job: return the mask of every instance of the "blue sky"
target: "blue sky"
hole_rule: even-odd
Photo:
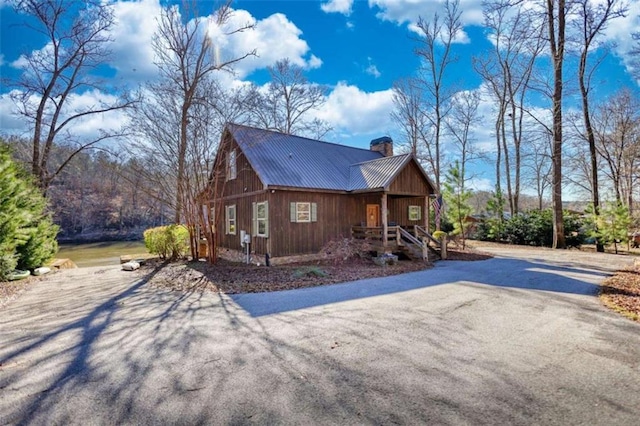
[[[226,43],[228,54],[239,53],[253,47],[258,48],[258,57],[241,63],[234,77],[227,77],[229,85],[249,81],[264,84],[268,79],[266,67],[286,57],[306,69],[309,81],[329,86],[325,105],[316,115],[332,124],[334,130],[326,139],[365,148],[372,138],[387,134],[398,140],[399,132],[389,115],[393,106],[391,87],[396,79],[413,75],[420,64],[414,54],[417,34],[411,29],[420,15],[428,20],[437,11],[442,12],[442,0],[378,0],[280,1],[236,0],[234,20],[239,23],[251,22],[256,24],[255,30]],[[156,0],[114,1],[117,24],[112,33],[114,55],[108,76],[119,84],[133,87],[156,76],[150,42],[160,6],[168,2]],[[606,39],[618,45],[604,62],[596,78],[595,97],[607,96],[622,86],[638,90],[638,84],[629,77],[627,52],[631,46],[630,31],[640,29],[640,1],[632,0],[628,17],[618,21],[607,30]],[[461,90],[478,90],[483,82],[472,70],[472,57],[492,48],[482,25],[481,1],[461,0],[461,6],[466,42],[455,44],[454,52],[460,60],[449,69],[446,78]],[[24,19],[15,14],[9,5],[12,0],[0,0],[1,25],[0,38],[0,71],[3,77],[13,77],[21,73],[19,55],[43,48],[43,41],[19,23]],[[0,94],[0,123],[3,132],[18,133],[25,132],[25,124],[12,114],[13,107],[8,95],[9,87],[3,84]],[[479,146],[490,146],[493,142],[486,123],[491,122],[491,102],[487,100],[480,106],[486,121],[476,128],[475,139]],[[81,133],[120,124],[125,117],[106,117],[100,122],[92,121],[77,129]],[[477,163],[477,186],[486,188],[491,180],[491,168]],[[107,91],[77,94],[77,102],[87,102],[112,96]],[[199,15],[208,15],[216,5],[213,1],[199,1]],[[576,95],[571,93],[569,83],[568,108]]]

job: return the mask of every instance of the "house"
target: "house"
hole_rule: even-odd
[[[236,124],[228,124],[223,132],[212,176],[218,176],[217,180],[211,179],[207,202],[210,207],[219,203],[215,212],[220,215],[216,228],[218,247],[241,251],[243,249],[242,236],[250,240],[250,251],[257,255],[269,254],[272,258],[316,253],[331,239],[350,237],[354,228],[377,230],[382,249],[388,249],[395,240],[389,229],[414,229],[428,230],[429,197],[434,193],[434,185],[412,154],[393,155],[393,141],[387,137],[372,140],[369,150],[320,141]]]

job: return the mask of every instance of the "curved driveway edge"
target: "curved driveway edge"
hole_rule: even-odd
[[[237,295],[171,293],[148,288],[143,274],[121,272],[118,267],[77,269],[58,273],[37,284],[0,311],[0,424],[138,424],[142,423],[271,424],[635,424],[640,416],[640,325],[608,312],[593,295],[600,280],[630,260],[620,257],[542,250],[508,250],[482,247],[499,257],[480,262],[440,262],[431,270],[380,279],[276,293]]]

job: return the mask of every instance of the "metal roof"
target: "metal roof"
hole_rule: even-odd
[[[386,188],[397,174],[412,157],[408,154],[386,157],[357,164],[350,165],[350,177],[348,191],[380,188]]]
[[[279,186],[297,188],[335,190],[346,191],[363,190],[386,187],[412,156],[408,154],[385,158],[381,152],[330,143],[282,133],[235,124],[228,124],[227,128],[262,181],[267,186]]]

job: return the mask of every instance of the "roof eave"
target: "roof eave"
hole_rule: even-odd
[[[272,191],[278,190],[280,191],[303,192],[320,192],[331,193],[346,194],[350,192],[342,189],[318,188],[296,187],[291,186],[273,185],[266,185],[265,188]]]

